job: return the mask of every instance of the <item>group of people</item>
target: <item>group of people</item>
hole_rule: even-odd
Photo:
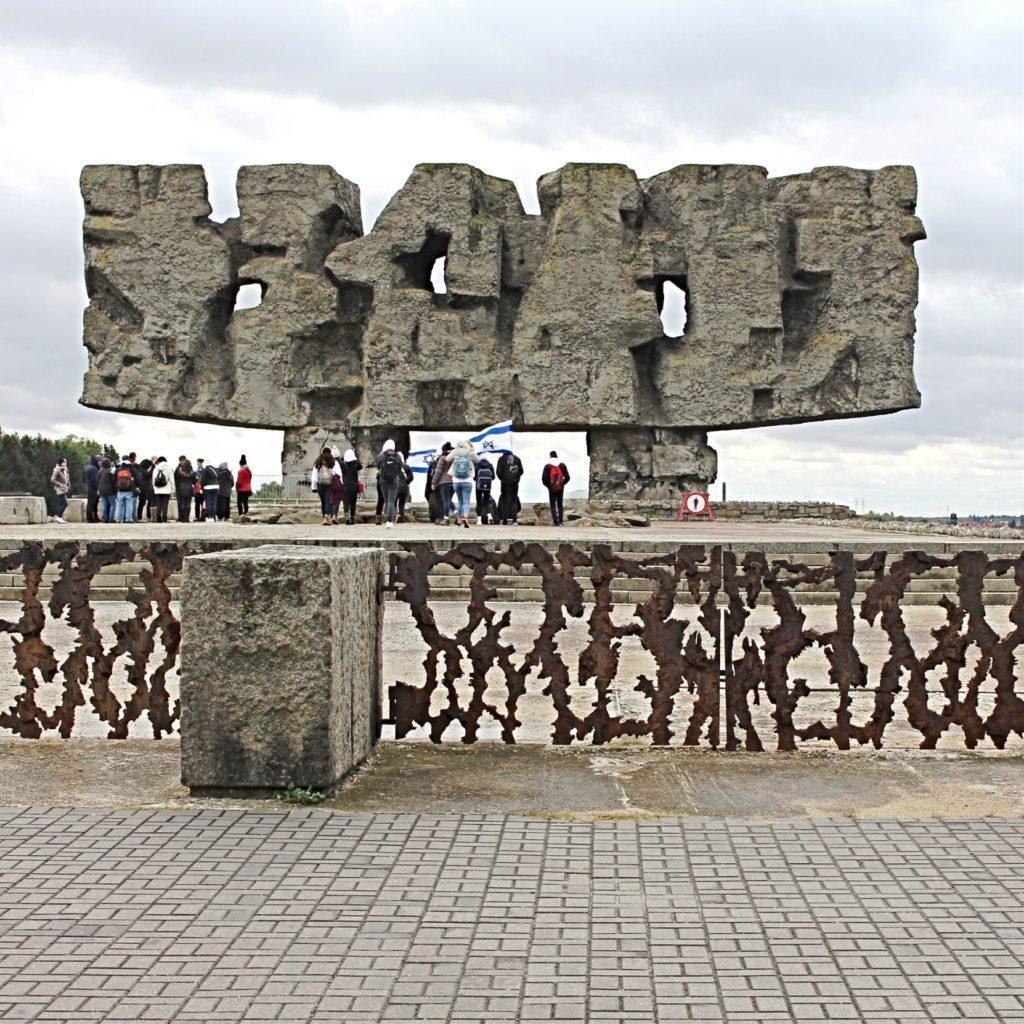
[[[196,468],[184,454],[172,469],[164,456],[139,459],[134,451],[117,461],[98,454],[92,456],[83,473],[86,493],[86,522],[94,523],[167,522],[171,496],[176,499],[177,522],[202,521],[228,522],[231,512],[231,496],[234,489],[239,514],[247,514],[252,490],[252,473],[244,454],[240,458],[237,473],[232,473],[225,461],[216,466],[200,458],[196,460]],[[71,486],[67,460],[61,458],[53,469],[51,481],[57,504],[56,521],[63,522]]]
[[[516,525],[521,509],[519,488],[524,472],[522,460],[512,452],[501,453],[494,464],[484,455],[478,455],[470,441],[460,441],[455,444],[446,441],[427,462],[424,495],[427,502],[431,524],[468,526],[475,492],[475,513],[479,524]],[[319,495],[324,525],[355,523],[357,497],[366,490],[358,478],[363,466],[351,448],[342,454],[335,448],[325,445],[315,461],[310,474],[310,488]],[[377,499],[375,522],[390,528],[404,516],[414,475],[405,456],[389,438],[374,459],[373,469],[376,473]],[[542,482],[548,491],[553,525],[561,525],[564,520],[563,497],[571,474],[553,450],[542,474]],[[496,500],[492,494],[496,480],[500,489]]]
[[[244,454],[234,474],[225,461],[216,466],[199,458],[194,466],[183,454],[172,469],[163,455],[140,459],[133,451],[119,461],[94,454],[84,471],[87,523],[167,522],[171,496],[176,500],[177,521],[230,521],[233,490],[239,515],[248,514],[253,475]],[[425,494],[431,523],[468,527],[475,496],[475,512],[478,524],[516,525],[522,507],[518,491],[525,471],[522,460],[511,451],[499,454],[495,462],[476,452],[470,441],[446,442],[427,460]],[[317,456],[310,474],[310,487],[319,497],[324,525],[355,524],[358,498],[366,489],[359,476],[364,467],[352,448],[343,453],[326,445]],[[375,522],[390,528],[405,515],[406,504],[410,501],[414,472],[393,440],[386,440],[373,462],[377,488]],[[552,523],[560,526],[564,521],[563,495],[571,475],[554,450],[540,477],[548,492]],[[51,484],[57,503],[56,521],[63,522],[72,485],[66,459],[61,458],[52,471]]]

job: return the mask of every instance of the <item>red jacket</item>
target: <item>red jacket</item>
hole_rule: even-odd
[[[235,486],[237,492],[244,493],[251,493],[252,487],[251,488],[252,472],[248,466],[239,467]]]

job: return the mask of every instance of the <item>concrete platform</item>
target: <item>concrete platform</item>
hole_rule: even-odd
[[[896,751],[802,751],[794,754],[730,753],[682,748],[652,748],[637,744],[600,748],[482,743],[469,747],[384,741],[361,769],[339,786],[321,808],[348,811],[542,815],[581,820],[605,817],[645,818],[670,815],[767,820],[811,817],[899,818],[924,820],[995,816],[1024,819],[1024,755],[1007,753]],[[181,785],[178,740],[128,740],[25,741],[0,738],[0,805],[127,808],[239,807],[250,809],[281,807],[277,801],[195,798]]]
[[[1024,550],[1024,541],[930,534],[876,532],[849,526],[822,526],[804,522],[762,523],[689,521],[684,523],[656,522],[646,528],[525,527],[473,526],[467,529],[419,524],[401,524],[390,530],[375,525],[333,526],[181,523],[155,524],[43,524],[35,526],[6,526],[0,529],[0,547],[26,540],[56,541],[127,540],[139,542],[189,540],[231,541],[240,543],[287,542],[398,546],[405,541],[432,541],[441,546],[465,540],[505,543],[515,540],[550,542],[565,541],[576,544],[612,543],[621,550],[648,550],[652,544],[721,544],[738,549],[785,553],[837,549],[863,551],[912,549],[935,552],[969,549],[1002,552]]]

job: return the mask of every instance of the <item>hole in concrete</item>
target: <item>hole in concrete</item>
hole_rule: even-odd
[[[828,307],[831,284],[831,273],[804,273],[794,273],[791,285],[783,290],[781,308],[783,324],[783,363],[794,363],[813,338]]]
[[[440,256],[434,260],[430,275],[430,283],[435,294],[446,294],[447,290],[445,273],[446,271],[446,256]]]
[[[662,328],[667,338],[681,338],[686,330],[686,321],[689,297],[686,290],[686,279],[679,275],[679,278],[659,278],[654,284],[654,297],[657,302],[657,311],[662,320]]]
[[[245,309],[258,307],[261,303],[263,298],[263,285],[258,282],[248,282],[240,285],[237,291],[233,308],[233,312]]]
[[[767,387],[763,387],[753,389],[752,407],[752,415],[756,417],[768,415],[771,411],[774,404],[774,395],[773,388]]]
[[[450,240],[450,234],[430,229],[427,233],[422,246],[418,252],[400,254],[393,259],[396,269],[393,280],[396,287],[415,288],[446,295],[446,284],[444,280],[445,260]],[[435,278],[440,278],[439,287]]]

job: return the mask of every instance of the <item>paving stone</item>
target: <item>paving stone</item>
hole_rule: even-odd
[[[970,1020],[1024,1023],[1024,916],[1018,912],[1024,885],[1024,822],[1010,820],[877,822],[832,819],[767,823],[694,819],[576,822],[474,815],[425,815],[197,810],[141,812],[28,808],[0,813],[0,1019],[16,1021],[339,1021],[610,1021],[849,1022],[884,1024]]]

